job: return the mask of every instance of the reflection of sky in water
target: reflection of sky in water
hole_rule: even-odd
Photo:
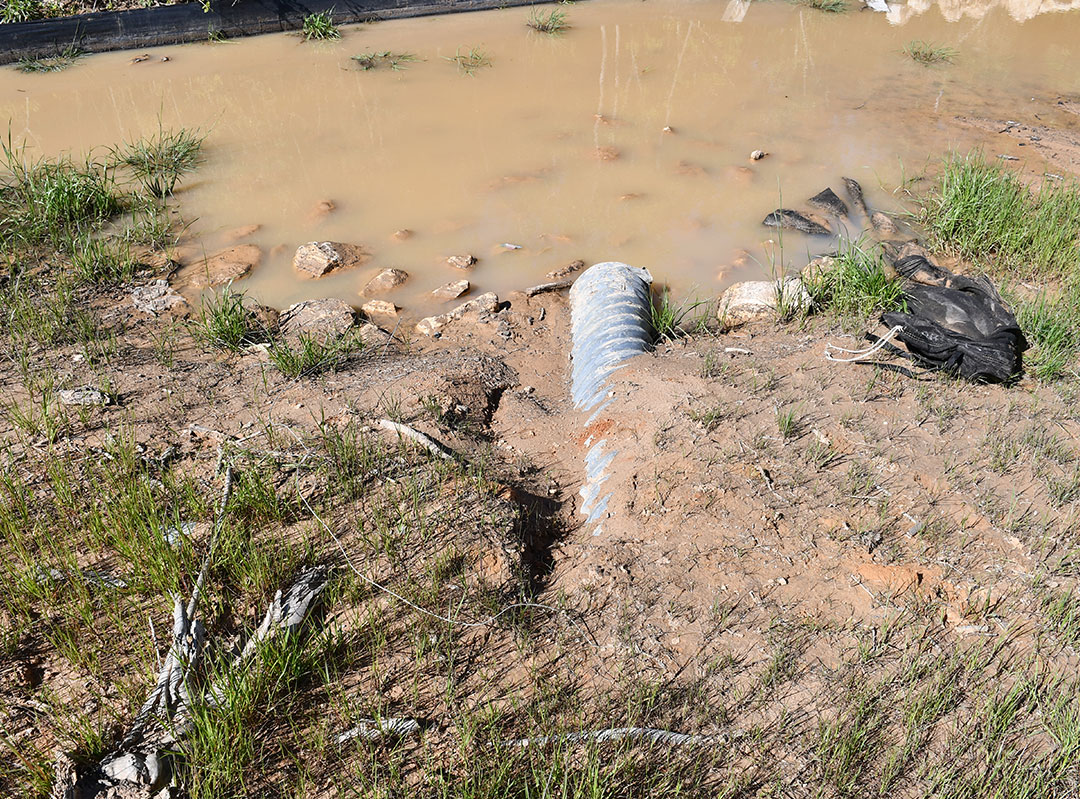
[[[980,19],[996,8],[1003,8],[1014,20],[1022,22],[1043,14],[1080,9],[1080,0],[911,0],[905,3],[891,2],[887,0],[868,0],[867,4],[875,11],[885,12],[889,21],[894,24],[903,24],[913,17],[925,13],[936,6],[946,21],[955,22],[965,17]],[[729,0],[723,15],[723,20],[729,22],[742,22],[752,5],[752,0]]]

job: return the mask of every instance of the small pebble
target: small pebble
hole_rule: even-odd
[[[757,161],[762,159],[768,155],[768,153],[762,150],[754,150],[750,155],[750,159],[753,161]]]

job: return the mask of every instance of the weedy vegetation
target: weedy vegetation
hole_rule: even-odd
[[[953,63],[959,54],[956,49],[946,46],[936,45],[930,42],[918,40],[913,40],[906,45],[903,52],[914,61],[925,66]]]
[[[558,10],[553,10],[546,13],[541,11],[535,11],[531,13],[526,24],[530,28],[539,32],[551,35],[559,35],[570,29],[566,13]]]
[[[290,341],[280,338],[275,340],[270,346],[268,353],[270,360],[283,375],[292,378],[308,377],[329,371],[334,371],[343,367],[351,354],[362,351],[364,346],[363,341],[355,334],[334,338],[323,338],[314,336],[302,335],[295,341]]]
[[[248,345],[266,341],[266,332],[256,323],[253,314],[244,306],[245,294],[234,291],[227,285],[216,297],[206,299],[202,304],[198,316],[191,324],[192,335],[206,346],[229,352],[238,352]]]
[[[846,330],[865,326],[868,320],[880,313],[902,308],[902,284],[886,272],[884,257],[879,247],[861,241],[849,242],[842,244],[839,254],[819,269],[811,270],[804,281],[814,307],[837,319]]]
[[[687,326],[697,331],[703,330],[709,318],[707,307],[709,303],[705,300],[685,300],[677,302],[673,300],[669,289],[665,286],[658,296],[654,296],[653,301],[650,307],[652,331],[655,341],[672,340],[687,334]],[[695,314],[698,309],[704,307],[705,311]]]
[[[306,41],[317,40],[332,40],[341,38],[340,31],[333,21],[334,8],[308,15],[303,19],[301,34]]]
[[[37,58],[25,58],[16,62],[15,67],[19,71],[29,73],[40,73],[61,71],[73,65],[85,54],[74,45],[70,45],[56,55]]]
[[[158,132],[153,136],[124,144],[112,150],[113,159],[118,166],[124,167],[143,188],[147,195],[154,198],[163,199],[172,194],[178,182],[186,175],[196,169],[202,159],[202,146],[206,136],[201,131],[184,129],[164,130],[159,123]]]
[[[12,23],[25,22],[50,16],[54,11],[53,7],[38,0],[7,0],[0,12],[0,23]]]
[[[486,67],[490,67],[492,63],[490,58],[484,50],[478,47],[472,47],[463,53],[459,47],[453,56],[443,56],[444,59],[456,64],[461,73],[470,76],[480,69]]]
[[[828,13],[844,13],[848,11],[849,7],[846,0],[796,0],[796,4]]]
[[[380,52],[371,52],[355,55],[351,57],[362,71],[367,71],[384,67],[397,71],[405,69],[407,64],[419,60],[414,54],[386,51]]]
[[[1026,357],[1028,368],[1040,379],[1050,381],[1076,372],[1076,362],[1080,347],[1078,299],[1080,295],[1080,185],[1075,181],[1045,182],[1037,192],[1028,188],[1016,173],[1000,165],[988,162],[980,152],[964,156],[956,155],[945,161],[936,189],[921,199],[918,217],[939,249],[969,261],[1002,284],[1004,294],[1012,300],[1021,326],[1033,347]],[[1035,280],[1044,288],[1038,296],[1020,295],[1011,289],[1013,283]]]

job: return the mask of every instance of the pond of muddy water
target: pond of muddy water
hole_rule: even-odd
[[[888,191],[951,149],[986,144],[988,154],[1016,153],[1033,172],[1044,168],[1031,149],[955,123],[957,115],[1013,118],[1080,91],[1080,11],[1022,2],[895,6],[888,16],[865,10],[836,15],[782,2],[596,1],[560,8],[572,27],[559,37],[528,30],[529,9],[519,8],[346,27],[337,43],[303,43],[296,35],[271,35],[229,43],[184,45],[149,51],[150,58],[133,64],[131,52],[92,55],[64,73],[27,75],[5,68],[0,75],[0,116],[33,155],[74,151],[153,133],[159,125],[207,130],[205,162],[176,195],[184,218],[192,221],[181,250],[187,260],[225,247],[231,230],[258,224],[249,239],[263,250],[262,264],[236,285],[278,308],[311,297],[338,296],[359,306],[361,287],[382,267],[404,268],[413,277],[389,296],[412,315],[439,308],[428,292],[445,282],[466,277],[477,291],[504,292],[542,282],[546,273],[571,261],[621,260],[645,267],[683,296],[712,296],[733,280],[755,277],[772,268],[763,217],[781,203],[796,207],[828,184],[842,195],[841,175],[860,180],[872,206],[896,210],[899,201]],[[374,256],[368,264],[315,281],[299,279],[290,262],[298,244],[318,239],[364,244]],[[927,68],[902,53],[911,40],[925,40],[957,50],[956,63]],[[350,56],[372,51],[406,52],[417,58],[400,69],[360,70]],[[797,267],[818,243],[793,233],[784,237],[784,261]],[[468,74],[447,58],[480,47],[491,64]],[[480,259],[467,275],[445,264],[446,256],[469,253]],[[770,155],[752,163],[748,155],[759,148]],[[315,211],[324,200],[335,206],[328,214]]]

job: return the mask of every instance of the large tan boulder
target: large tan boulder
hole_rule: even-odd
[[[750,281],[737,283],[729,287],[721,296],[718,304],[717,317],[726,327],[734,327],[753,321],[777,317],[782,308],[783,312],[806,311],[810,306],[811,298],[801,280],[796,277],[788,277],[781,281]]]

